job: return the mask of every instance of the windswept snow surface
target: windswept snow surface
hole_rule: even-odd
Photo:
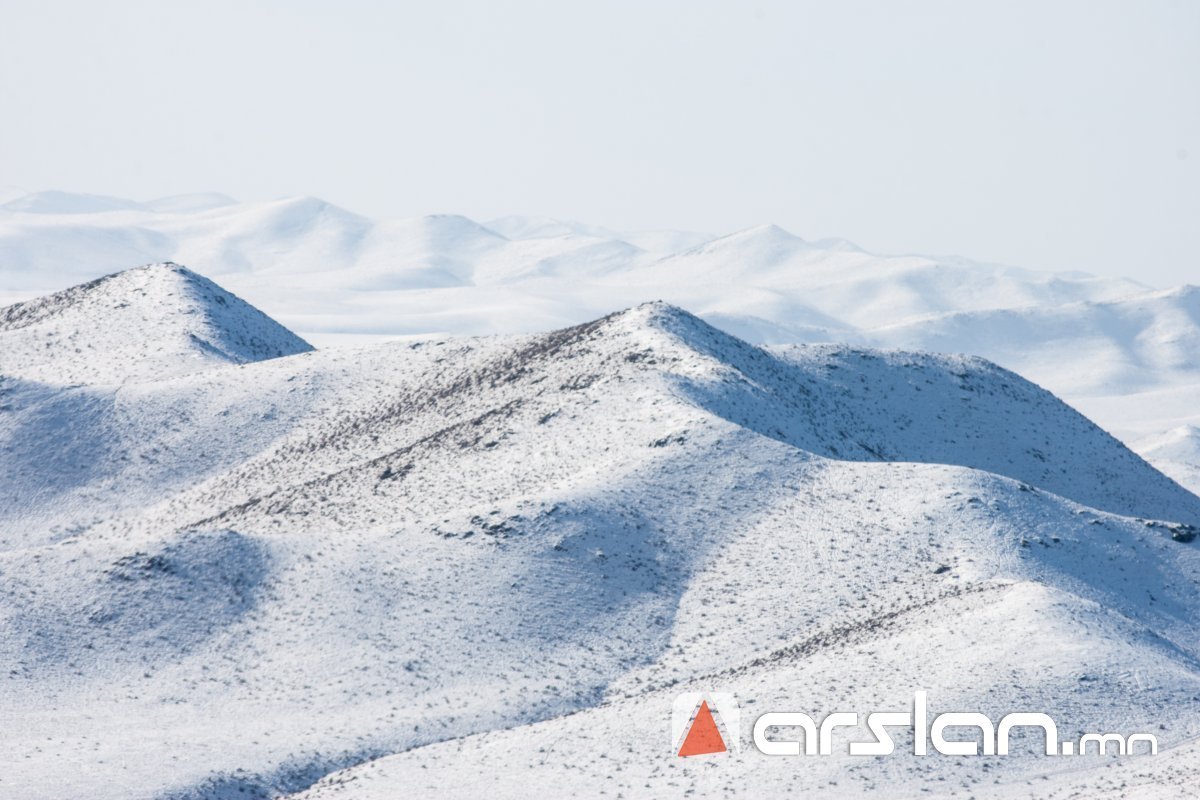
[[[755,796],[784,794],[923,796],[1087,794],[1121,783],[1163,793],[1196,786],[1200,729],[1200,544],[1180,540],[1200,521],[1200,501],[1061,401],[1015,374],[976,358],[836,346],[759,348],[667,303],[651,303],[548,334],[424,339],[195,366],[185,349],[157,380],[85,382],[50,376],[63,328],[40,363],[41,378],[5,378],[0,430],[0,719],[0,796],[19,798],[148,798],[488,796]],[[679,691],[732,691],[744,706],[743,735],[761,710],[903,710],[917,688],[929,691],[932,710],[1047,711],[1068,737],[1087,731],[1155,732],[1160,757],[1045,757],[1027,735],[1003,758],[910,757],[904,737],[889,758],[675,758],[670,740],[670,704]],[[834,738],[839,753],[865,729],[844,728]],[[109,280],[139,287],[139,270]]]
[[[0,205],[0,303],[24,300],[141,263],[171,261],[189,264],[256,305],[268,306],[282,323],[317,345],[352,344],[399,337],[528,333],[572,325],[647,301],[664,300],[687,308],[728,332],[757,344],[840,343],[981,355],[1052,390],[1160,467],[1183,481],[1194,481],[1200,462],[1171,460],[1156,446],[1164,435],[1198,421],[1200,315],[1194,286],[1159,291],[1133,281],[1075,273],[1050,273],[969,261],[963,258],[872,254],[842,239],[807,240],[769,224],[721,236],[669,231],[631,232],[544,217],[510,216],[479,223],[453,214],[376,221],[308,196],[244,205],[213,193],[145,201],[41,191]]]

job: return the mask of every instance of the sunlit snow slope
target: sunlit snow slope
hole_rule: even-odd
[[[981,359],[834,346],[759,349],[670,304],[652,303],[551,333],[469,339],[431,338],[162,372],[162,379],[136,382],[6,379],[0,426],[0,613],[7,634],[0,640],[0,794],[17,798],[264,797],[311,790],[313,797],[672,795],[760,796],[790,791],[957,796],[996,788],[1013,795],[1107,778],[1104,758],[1048,759],[1024,736],[1007,759],[871,759],[682,761],[671,755],[669,705],[680,690],[733,691],[749,718],[768,708],[812,711],[902,709],[924,688],[935,710],[1046,710],[1072,735],[1091,730],[1155,731],[1168,759],[1129,761],[1159,784],[1195,785],[1194,741],[1200,734],[1200,551],[1193,537],[1200,501],[1049,393]],[[865,732],[846,728],[835,737],[838,751]],[[54,342],[38,368],[52,371]]]

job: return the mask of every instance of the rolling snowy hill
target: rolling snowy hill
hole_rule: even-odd
[[[24,300],[141,263],[174,260],[200,269],[254,304],[268,305],[284,325],[319,345],[352,344],[398,337],[527,333],[580,323],[619,308],[662,299],[689,309],[724,330],[757,344],[838,343],[982,355],[1047,387],[1180,480],[1193,481],[1200,461],[1178,460],[1156,445],[1172,431],[1200,423],[1193,398],[1200,392],[1200,368],[1191,354],[1200,338],[1193,287],[1157,291],[1136,282],[1077,273],[1047,273],[944,257],[877,255],[838,239],[809,241],[767,224],[721,237],[670,231],[628,232],[543,217],[509,216],[480,224],[455,214],[375,221],[308,196],[240,205],[221,195],[201,194],[145,202],[43,191],[0,205],[0,303]]]
[[[196,369],[193,351],[150,352],[158,379],[118,382],[116,367],[93,355],[98,382],[78,381],[68,343],[98,325],[99,300],[50,303],[64,310],[45,354],[19,362],[40,377],[5,378],[0,433],[0,699],[4,797],[261,797],[308,790],[315,797],[601,795],[856,793],[886,787],[891,796],[991,790],[1017,795],[1108,780],[1107,759],[1041,757],[1026,737],[1007,759],[869,759],[685,761],[672,757],[668,724],[673,696],[688,689],[733,691],[747,709],[856,710],[903,708],[920,687],[940,709],[1046,710],[1071,730],[1154,730],[1168,759],[1123,761],[1162,784],[1195,785],[1200,717],[1199,501],[1061,401],[1015,374],[976,358],[834,346],[759,349],[665,303],[651,303],[551,333],[479,338],[432,338],[290,354],[258,349]],[[103,285],[133,294],[153,275],[190,287],[159,299],[156,320],[197,319],[194,274],[164,266],[117,275]],[[106,337],[136,343],[142,318],[113,314]],[[241,307],[212,341],[231,342],[254,315]]]

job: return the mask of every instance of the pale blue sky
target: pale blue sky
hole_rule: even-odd
[[[308,193],[373,216],[453,211],[481,219],[510,213],[547,214],[619,228],[671,227],[720,232],[773,221],[804,237],[845,236],[875,251],[951,253],[1048,269],[1077,269],[1128,275],[1160,285],[1200,279],[1200,2],[652,2],[374,3],[360,2],[0,2],[0,189],[60,189],[144,198],[210,189],[248,201]]]

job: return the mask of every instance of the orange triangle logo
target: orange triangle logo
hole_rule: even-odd
[[[702,702],[685,736],[679,751],[677,755],[684,757],[725,752],[727,748],[706,701]]]

